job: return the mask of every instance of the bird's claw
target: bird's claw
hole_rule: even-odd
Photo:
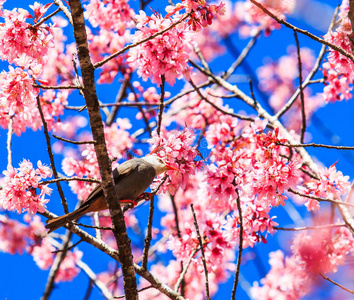
[[[137,201],[144,200],[148,201],[149,200],[151,199],[152,195],[152,193],[146,192],[142,193],[137,199]]]
[[[137,206],[138,202],[135,200],[125,199],[127,200],[120,200],[120,203],[124,205],[128,204],[132,204],[133,208],[136,206]]]

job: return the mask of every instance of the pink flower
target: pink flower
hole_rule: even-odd
[[[350,92],[352,89],[354,64],[351,60],[333,49],[330,49],[330,53],[328,56],[328,62],[323,63],[323,69],[324,77],[326,80],[326,85],[323,92],[323,98],[328,102],[342,101],[343,99],[347,100],[351,98],[352,96]],[[344,0],[340,8],[341,22],[340,26],[337,27],[334,32],[330,31],[325,35],[324,39],[338,46],[348,52],[352,54],[352,43],[350,37],[352,30],[350,21],[348,17],[349,2]]]
[[[134,11],[130,7],[127,0],[107,0],[103,1],[99,0],[90,0],[88,5],[84,5],[85,10],[85,18],[89,20],[93,27],[99,27],[105,30],[110,30],[112,29],[117,32],[122,36],[124,34],[127,27],[132,27],[134,23],[131,21],[134,16]]]
[[[25,250],[27,245],[26,239],[28,232],[28,230],[26,226],[15,220],[9,218],[4,215],[0,215],[0,251],[7,253],[14,254],[18,253],[22,255]]]
[[[287,299],[291,300],[300,299],[308,293],[314,280],[302,266],[298,263],[294,257],[284,257],[283,251],[279,250],[278,251],[269,253],[269,262],[271,269],[265,278],[261,279],[262,287],[256,282],[251,289],[252,298],[261,300],[280,299]]]
[[[294,240],[291,248],[295,256],[303,266],[306,271],[315,274],[320,273],[337,272],[337,267],[343,264],[345,260],[345,256],[353,251],[354,240],[350,232],[347,228],[339,227],[334,230],[330,229],[324,229],[313,231],[309,233],[305,231],[298,234]]]
[[[182,131],[163,131],[159,137],[156,132],[153,132],[152,139],[148,141],[153,145],[153,149],[158,149],[157,155],[165,160],[166,163],[174,167],[178,167],[178,171],[172,170],[167,172],[169,178],[158,191],[162,193],[168,190],[171,194],[175,194],[175,193],[179,187],[184,188],[188,182],[189,176],[194,174],[202,165],[202,161],[194,161],[198,153],[196,148],[192,146],[195,136],[191,129],[186,128]],[[159,176],[162,178],[163,174]]]
[[[49,167],[44,167],[40,161],[39,164],[39,169],[34,169],[32,163],[24,159],[19,168],[15,169],[8,167],[7,171],[3,171],[5,185],[1,191],[0,189],[0,203],[3,208],[10,211],[15,210],[20,214],[23,211],[27,211],[34,214],[38,211],[44,213],[45,205],[49,200],[45,199],[45,195],[50,195],[51,189],[45,186],[38,185],[39,181],[43,178],[51,177]],[[40,188],[40,193],[37,195],[36,188]]]
[[[191,50],[192,46],[192,36],[185,23],[179,23],[170,30],[142,44],[132,48],[129,52],[128,62],[130,62],[138,67],[138,75],[142,77],[145,82],[150,77],[152,82],[161,85],[161,76],[164,75],[167,82],[173,85],[176,79],[181,79],[188,70],[187,62],[188,60],[188,54]],[[175,22],[179,21],[180,16],[175,16],[171,19],[167,19],[156,13],[147,20],[143,23],[137,25],[138,30],[133,37],[133,42],[138,42],[168,27]]]
[[[324,168],[319,171],[320,180],[314,180],[312,179],[304,183],[304,186],[300,188],[302,192],[308,195],[312,195],[318,197],[327,198],[336,200],[340,200],[342,195],[344,195],[348,192],[350,187],[349,176],[343,176],[342,172],[336,170],[335,164],[334,164],[328,168]],[[301,200],[307,202],[305,204],[309,211],[319,211],[319,205],[318,201],[302,197]]]
[[[20,68],[15,69],[9,65],[10,72],[1,71],[0,76],[0,83],[1,87],[0,94],[0,103],[2,106],[9,107],[11,112],[23,111],[24,107],[33,105],[33,104],[38,93],[38,89],[37,89],[32,86],[34,80],[30,78],[27,73]]]
[[[4,10],[4,15],[5,23],[0,26],[0,56],[3,60],[5,59],[10,63],[14,63],[20,66],[20,62],[27,61],[23,66],[21,63],[21,67],[29,68],[30,70],[32,64],[38,64],[43,65],[46,63],[47,59],[48,50],[54,46],[53,39],[55,30],[54,26],[49,26],[45,24],[35,27],[26,22],[26,19],[32,18],[29,12],[23,9],[13,9],[12,11]],[[33,7],[35,11],[35,18],[36,20],[44,13],[48,6],[41,7],[37,4]],[[19,58],[23,55],[27,56],[25,60]]]

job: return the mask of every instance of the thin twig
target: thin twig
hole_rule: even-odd
[[[195,91],[195,89],[193,88],[188,90],[187,90],[180,93],[171,98],[165,102],[165,106],[172,104],[172,103],[186,95],[187,95]],[[197,87],[198,89],[206,87],[212,84],[214,82],[210,79],[209,79],[203,83],[199,84]]]
[[[158,36],[163,34],[187,19],[188,18],[190,14],[185,14],[181,19],[174,23],[173,23],[168,27],[152,35],[133,44],[131,44],[127,46],[115,53],[106,58],[101,61],[94,64],[94,68],[97,68],[103,65],[110,60],[116,57],[130,49],[135,47],[148,41],[153,39]]]
[[[57,253],[65,251],[68,251],[72,249],[82,242],[82,239],[79,240],[79,241],[71,245],[71,246],[64,250],[63,249],[59,250],[59,249],[55,251],[50,252],[53,253]]]
[[[223,113],[223,114],[232,116],[239,119],[249,121],[254,122],[254,118],[249,117],[247,116],[243,116],[226,110],[220,107],[219,107],[205,97],[203,95],[200,91],[200,89],[196,86],[192,80],[189,80],[190,84],[194,87],[195,91],[197,92],[201,99],[205,101],[217,110]]]
[[[112,227],[96,226],[88,225],[76,222],[71,222],[74,224],[78,226],[84,227],[87,228],[95,229],[104,230],[113,230],[113,228]]]
[[[251,96],[254,101],[254,107],[255,109],[258,103],[255,97],[254,91],[253,88],[253,84],[251,79],[249,79],[250,90]]]
[[[8,169],[12,167],[12,152],[11,147],[13,131],[13,116],[10,116],[8,127],[7,141],[7,145],[8,161],[7,165]]]
[[[62,90],[71,89],[79,89],[79,90],[83,89],[83,86],[72,85],[60,86],[48,86],[36,84],[33,84],[32,86],[37,88],[46,89],[52,89],[57,90],[64,89]]]
[[[188,261],[185,267],[183,268],[177,281],[174,288],[174,291],[177,292],[181,284],[184,279],[186,273],[190,265],[193,258],[199,250],[201,248],[197,247],[199,248],[194,249],[191,253],[189,257]]]
[[[351,54],[346,51],[342,48],[323,39],[322,39],[307,31],[299,28],[291,24],[280,18],[279,18],[271,12],[261,4],[254,0],[250,0],[251,2],[260,8],[263,12],[267,14],[275,20],[280,24],[282,24],[289,28],[305,35],[318,42],[327,46],[336,51],[337,51],[348,58],[354,62],[354,55]]]
[[[161,91],[160,100],[159,108],[158,121],[157,130],[157,134],[160,135],[162,120],[163,113],[164,107],[165,85],[165,75],[161,75],[161,83],[160,87]]]
[[[319,68],[322,60],[326,51],[326,45],[322,45],[321,49],[317,58],[314,66],[302,85],[302,89],[306,88],[312,81],[313,76],[315,75]],[[299,87],[290,99],[278,112],[274,117],[278,119],[285,113],[289,110],[297,98],[300,93],[300,87]],[[334,13],[329,29],[330,30],[333,28],[337,14],[338,14],[338,6]]]
[[[236,60],[224,74],[223,74],[222,78],[226,80],[227,79],[231,76],[230,75],[234,73],[238,66],[240,66],[256,43],[261,31],[261,29],[259,29],[253,37],[248,43],[237,58]]]
[[[149,121],[142,107],[143,106],[138,106],[138,108],[142,116],[146,126],[146,128],[149,133],[150,137],[152,136],[152,131],[149,125]],[[134,95],[136,103],[137,101],[138,103],[138,98],[135,90],[132,84],[129,81],[129,86]],[[159,105],[158,103],[157,105]]]
[[[145,287],[138,290],[138,292],[141,292],[148,289],[153,288],[153,286],[151,285],[146,287]],[[121,299],[126,298],[126,295],[123,295],[119,296],[115,296],[114,299]]]
[[[95,141],[74,141],[60,137],[54,134],[53,133],[53,137],[59,140],[74,144],[80,145],[81,144],[94,144],[97,142]]]
[[[307,198],[319,201],[320,202],[328,202],[339,205],[339,204],[342,205],[353,207],[354,207],[354,204],[349,203],[337,200],[327,198],[323,198],[310,195],[305,194],[294,190],[290,188],[289,187],[288,191],[294,194]]]
[[[105,283],[104,283],[97,278],[97,276],[87,264],[80,260],[76,262],[78,266],[79,267],[83,270],[95,285],[101,292],[106,299],[113,299],[113,295],[112,294],[109,290]]]
[[[299,148],[311,147],[318,148],[323,148],[341,150],[354,150],[354,146],[339,146],[320,144],[315,143],[301,144],[283,144],[279,143],[278,145],[290,147]]]
[[[148,106],[152,107],[161,105],[158,103],[140,102],[122,102],[120,103],[109,103],[105,104],[105,103],[100,104],[100,107],[136,107]],[[66,109],[72,110],[76,110],[80,111],[84,108],[86,108],[86,106],[65,106]]]
[[[59,7],[57,10],[47,16],[42,18],[39,22],[35,23],[32,27],[34,28],[38,27],[48,20],[55,15],[61,11],[61,10]]]
[[[49,153],[50,162],[53,174],[55,179],[58,179],[58,174],[55,165],[54,158],[51,147],[50,137],[49,135],[47,123],[45,119],[43,111],[41,106],[40,99],[39,95],[37,95],[37,103],[38,109],[40,113],[41,118],[44,130],[45,137],[46,139],[47,149],[48,155]],[[56,181],[57,188],[60,195],[62,205],[64,209],[65,215],[69,212],[67,203],[62,189],[59,181]]]
[[[241,260],[243,248],[243,221],[242,212],[239,193],[237,188],[236,190],[237,196],[236,202],[237,200],[237,205],[239,216],[239,223],[240,227],[239,238],[239,248],[237,261],[237,265],[235,273],[235,277],[231,296],[231,299],[235,300],[237,287],[238,285],[240,269],[241,264]]]
[[[42,185],[53,183],[56,183],[62,181],[84,181],[93,183],[97,183],[101,184],[101,181],[96,179],[91,178],[73,177],[60,177],[62,178],[58,178],[50,180],[42,181],[37,184]]]
[[[73,233],[71,231],[67,231],[65,238],[63,241],[62,251],[56,255],[53,263],[50,269],[46,285],[45,290],[42,297],[41,296],[41,300],[45,300],[49,299],[51,293],[54,287],[54,282],[55,278],[59,271],[60,266],[65,257],[67,253],[69,244]]]
[[[346,288],[340,284],[334,281],[328,277],[324,276],[321,272],[320,274],[322,277],[323,278],[328,281],[339,287],[344,290],[352,294],[354,294],[354,291],[352,290],[350,290]]]
[[[147,228],[147,232],[145,240],[143,254],[142,267],[143,269],[147,269],[148,258],[149,254],[149,250],[152,238],[152,225],[153,221],[154,205],[154,198],[157,192],[167,179],[168,175],[166,174],[157,187],[151,194],[150,206],[148,222]]]
[[[302,122],[300,138],[301,143],[305,142],[304,141],[304,137],[306,129],[306,121],[305,104],[303,88],[302,83],[303,85],[302,70],[302,65],[301,58],[300,47],[297,33],[298,32],[294,31],[294,35],[296,42],[297,49],[298,65],[299,75],[299,79],[300,85],[299,83],[300,91],[301,106]]]
[[[121,104],[124,98],[125,96],[126,98],[126,90],[130,83],[130,80],[131,76],[130,76],[124,80],[120,87],[115,100],[115,104]],[[120,106],[118,105],[114,105],[111,111],[106,120],[106,124],[107,126],[111,126],[113,123],[116,117]]]
[[[63,12],[68,19],[71,25],[73,25],[72,15],[71,14],[69,10],[63,3],[61,0],[54,0],[54,4],[56,4]]]
[[[194,220],[194,224],[196,229],[200,247],[202,255],[202,259],[205,275],[206,283],[205,281],[206,289],[206,299],[209,300],[210,300],[209,289],[208,271],[206,263],[205,256],[204,247],[201,235],[200,234],[199,228],[196,217],[193,205],[193,203],[190,204],[190,205]]]
[[[185,269],[184,266],[183,261],[180,262],[181,266],[181,273],[179,278],[175,286],[174,290],[177,292],[180,285],[181,285],[181,294],[184,295],[184,291],[185,283],[184,276],[190,263],[190,261],[189,260],[188,265]],[[179,225],[179,222],[178,211],[174,195],[170,195],[170,197],[172,204],[174,213],[174,217],[175,221],[177,234],[178,238],[180,238],[182,237]],[[183,271],[185,273],[182,275]]]
[[[295,231],[312,230],[322,229],[331,228],[344,227],[347,225],[345,224],[329,224],[327,225],[310,226],[302,227],[288,228],[275,226],[273,227],[275,230],[290,231]]]

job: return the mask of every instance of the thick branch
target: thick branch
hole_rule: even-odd
[[[117,242],[119,253],[119,257],[122,268],[124,283],[124,289],[128,299],[138,299],[136,279],[133,263],[130,242],[127,233],[123,214],[117,196],[115,187],[113,180],[110,161],[108,155],[104,135],[103,125],[95,86],[94,67],[90,59],[87,38],[83,13],[83,9],[79,0],[69,0],[72,13],[74,31],[74,35],[76,43],[81,70],[83,83],[84,87],[83,92],[85,98],[88,111],[93,138],[98,143],[94,144],[101,176],[103,192],[109,208],[113,226],[113,232]]]

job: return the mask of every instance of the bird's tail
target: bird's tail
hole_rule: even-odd
[[[81,207],[76,210],[72,212],[56,218],[49,220],[47,220],[47,225],[46,223],[45,228],[49,229],[48,234],[53,231],[63,226],[67,223],[73,221],[77,219],[88,212],[87,209],[87,207],[83,206],[85,207]]]

